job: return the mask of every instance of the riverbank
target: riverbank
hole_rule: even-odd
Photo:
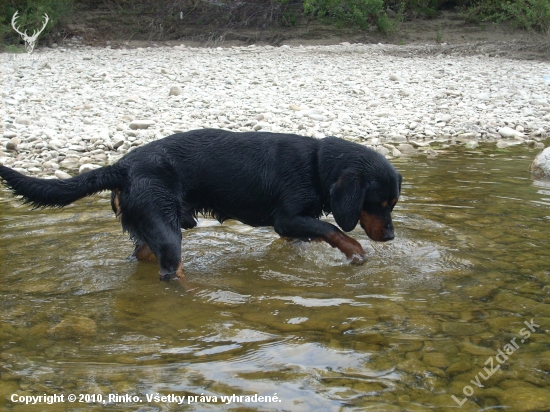
[[[321,45],[243,46],[200,48],[181,44],[131,48],[91,47],[76,40],[64,47],[39,49],[34,55],[0,54],[3,79],[2,99],[4,107],[0,144],[0,163],[32,175],[66,177],[79,171],[111,163],[133,148],[176,132],[209,127],[241,131],[289,132],[321,138],[334,135],[370,146],[389,157],[425,153],[434,156],[450,144],[465,144],[473,148],[480,142],[492,142],[499,147],[521,144],[542,148],[550,130],[550,66],[543,60],[516,60],[502,56],[497,50],[525,49],[523,41],[500,43],[466,43],[459,45],[408,45],[356,44]]]

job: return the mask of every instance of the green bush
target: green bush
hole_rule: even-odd
[[[492,0],[481,0],[474,3],[468,8],[466,13],[468,17],[475,20],[496,22],[507,21],[523,29],[545,33],[550,36],[550,0],[510,0],[506,1]]]
[[[439,10],[446,1],[447,0],[386,0],[385,3],[387,8],[391,9],[400,15],[405,16],[410,19],[419,18],[417,17],[433,18],[437,16]]]
[[[47,1],[35,0],[9,0],[5,1],[0,1],[0,43],[8,45],[18,44],[22,42],[21,38],[13,29],[10,23],[15,12],[19,11],[16,25],[21,32],[26,32],[30,35],[36,30],[43,26],[44,18],[44,13],[48,14],[49,19],[48,23],[40,37],[50,36],[53,31],[59,24],[60,20],[71,13],[73,8],[73,0],[51,0]]]
[[[314,16],[327,17],[334,22],[343,25],[350,23],[356,25],[362,29],[366,30],[373,25],[386,31],[390,30],[391,23],[389,21],[384,9],[384,0],[304,0],[303,6],[305,13]]]
[[[405,19],[434,18],[443,10],[462,11],[464,16],[475,21],[509,22],[523,29],[550,34],[550,0],[245,0],[225,0],[219,1],[201,0],[0,0],[0,45],[22,45],[21,37],[11,28],[11,19],[15,11],[19,11],[17,26],[23,31],[30,33],[42,26],[44,12],[50,16],[49,23],[40,37],[42,44],[49,43],[66,34],[65,17],[76,18],[79,9],[84,12],[98,10],[106,13],[107,22],[112,23],[110,34],[119,37],[137,37],[153,39],[177,39],[189,34],[189,28],[210,26],[216,36],[221,35],[225,29],[256,28],[269,35],[269,28],[296,26],[307,20],[318,19],[344,26],[353,26],[365,30],[373,29],[388,34],[397,31],[400,22]]]

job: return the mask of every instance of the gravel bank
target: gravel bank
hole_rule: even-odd
[[[81,46],[63,49],[42,49],[33,56],[1,54],[3,119],[0,141],[0,163],[32,175],[66,177],[70,174],[113,162],[133,148],[176,132],[206,127],[223,128],[238,131],[260,131],[291,132],[321,138],[334,135],[371,146],[389,157],[425,152],[436,156],[438,149],[450,144],[464,144],[474,147],[480,142],[491,141],[502,147],[517,144],[527,144],[541,147],[550,130],[550,64],[543,61],[521,61],[495,57],[419,53],[417,45],[406,55],[407,46],[343,44],[332,46],[283,47],[259,46],[223,48],[189,48],[184,46],[129,49],[92,48]]]

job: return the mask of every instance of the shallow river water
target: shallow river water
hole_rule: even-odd
[[[550,184],[531,180],[527,167],[537,152],[518,147],[497,151],[494,147],[477,150],[453,148],[435,158],[415,157],[393,161],[404,177],[403,194],[394,212],[396,240],[385,244],[373,243],[358,227],[351,234],[363,244],[371,257],[364,266],[348,265],[340,252],[320,243],[286,243],[269,228],[252,228],[231,221],[223,225],[202,218],[200,227],[184,233],[184,269],[186,281],[159,282],[157,264],[125,261],[133,247],[111,212],[107,195],[88,198],[61,210],[30,210],[0,191],[0,405],[7,410],[128,410],[151,411],[194,410],[382,411],[461,410],[550,410],[550,257]],[[62,403],[48,405],[44,397],[34,406],[23,405],[25,395],[63,395]],[[68,400],[70,394],[77,395],[75,403]]]

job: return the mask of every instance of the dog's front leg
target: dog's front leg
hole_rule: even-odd
[[[362,264],[366,259],[366,253],[360,244],[354,239],[348,236],[335,226],[327,222],[320,221],[314,218],[299,216],[298,217],[288,218],[283,217],[279,218],[275,221],[274,228],[277,233],[283,237],[300,238],[308,238],[316,240],[322,240],[326,242],[331,246],[337,248],[344,253],[351,263],[358,264]]]
[[[326,236],[322,237],[322,240],[326,241],[330,245],[337,248],[344,253],[351,263],[360,264],[364,263],[367,259],[367,254],[359,243],[354,239],[350,237],[338,229],[335,231],[330,233]]]

